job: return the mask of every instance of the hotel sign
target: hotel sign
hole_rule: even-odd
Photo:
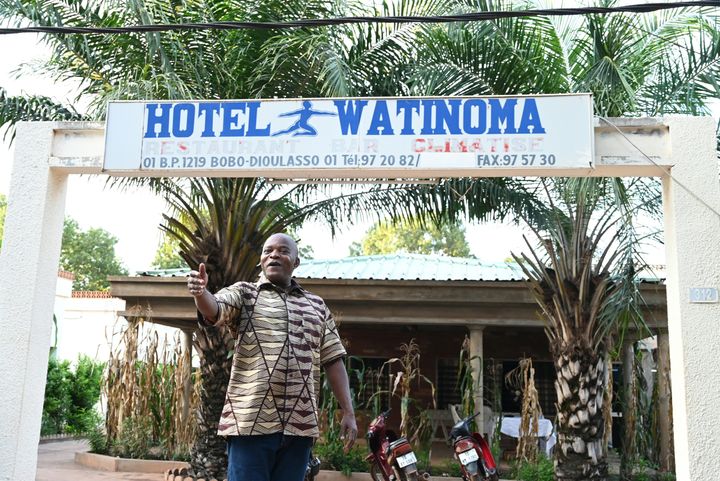
[[[381,176],[383,171],[404,172],[408,178],[421,171],[427,173],[457,169],[485,175],[488,170],[567,169],[591,169],[593,159],[593,120],[591,95],[582,95],[439,98],[357,98],[338,99],[110,102],[108,108],[104,170],[110,172],[139,172],[179,175],[202,171],[222,175],[288,178],[302,173],[307,177],[332,177],[338,170],[356,172],[361,178],[371,171]]]

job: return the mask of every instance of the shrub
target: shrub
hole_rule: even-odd
[[[351,472],[367,472],[369,467],[365,459],[366,453],[365,449],[357,446],[352,448],[348,453],[344,453],[343,444],[337,440],[332,442],[318,443],[313,448],[313,454],[321,459],[321,469],[337,470],[349,476]]]
[[[70,363],[67,361],[59,361],[54,358],[49,358],[45,394],[41,426],[41,435],[61,434],[65,432],[69,414],[72,410],[72,398],[71,394],[72,384],[72,374],[70,370]]]
[[[539,456],[536,462],[520,462],[514,465],[514,478],[520,481],[554,481],[554,466],[553,461],[543,456]]]
[[[109,450],[111,455],[125,458],[140,459],[140,458],[147,459],[151,458],[152,438],[152,427],[151,420],[145,416],[135,416],[137,417],[127,418],[123,421],[121,429],[116,439],[112,441]]]
[[[99,425],[90,430],[87,434],[90,448],[90,452],[98,454],[109,454],[109,445],[108,438],[106,434]]]
[[[49,361],[46,382],[46,386],[41,428],[41,435],[64,434],[82,434],[90,432],[102,421],[94,406],[100,398],[101,380],[104,364],[95,362],[86,356],[81,356],[73,372],[68,361],[59,361],[52,356]]]

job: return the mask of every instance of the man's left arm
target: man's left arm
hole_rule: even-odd
[[[341,439],[345,441],[345,452],[348,452],[353,445],[356,439],[358,430],[351,398],[348,378],[344,363],[342,358],[338,358],[325,365],[324,369],[331,388],[340,405],[342,411],[341,428]]]

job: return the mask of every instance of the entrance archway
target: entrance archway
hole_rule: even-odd
[[[720,458],[710,453],[720,452],[720,371],[714,366],[720,331],[716,325],[720,310],[716,295],[720,277],[720,183],[718,177],[714,125],[711,118],[673,117],[658,119],[611,119],[613,126],[600,122],[594,127],[595,169],[565,171],[520,169],[470,172],[466,169],[433,170],[434,177],[499,175],[572,176],[654,176],[662,178],[667,256],[667,304],[671,365],[676,471],[679,480],[713,480],[720,471]],[[68,123],[36,122],[18,124],[15,157],[0,265],[0,315],[3,325],[0,343],[5,385],[0,392],[0,479],[34,480],[47,360],[47,347],[50,343],[55,279],[59,257],[67,179],[69,175],[103,173],[104,125],[100,123]],[[214,172],[195,170],[194,175],[218,175]],[[293,175],[312,178],[312,171]],[[380,176],[367,170],[365,177]]]

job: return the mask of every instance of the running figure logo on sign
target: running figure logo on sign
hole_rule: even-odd
[[[277,117],[286,117],[299,116],[298,120],[290,127],[284,130],[279,131],[272,134],[274,136],[292,133],[293,136],[316,136],[318,131],[308,123],[310,118],[315,115],[337,116],[337,113],[312,110],[312,102],[308,101],[303,101],[303,108],[293,111],[280,114]]]

